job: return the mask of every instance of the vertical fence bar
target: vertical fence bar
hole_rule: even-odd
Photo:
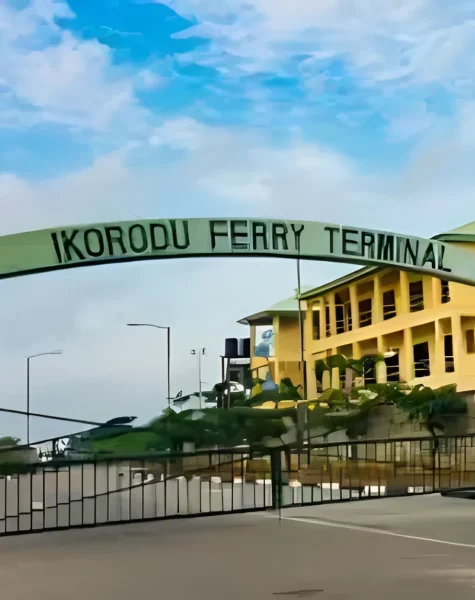
[[[241,508],[243,509],[245,508],[244,489],[245,484],[244,479],[244,456],[245,455],[241,454]]]
[[[30,526],[29,530],[32,531],[33,529],[33,478],[33,474],[30,468],[29,477],[30,481],[29,488],[29,506],[30,522]]]
[[[145,462],[141,460],[141,468],[140,475],[141,479],[142,499],[142,511],[141,518],[143,521],[145,514],[145,482],[144,478],[145,474]]]
[[[81,525],[85,524],[84,523],[84,463],[81,463]]]
[[[166,518],[167,514],[167,484],[169,469],[169,461],[165,459],[164,478],[164,515]]]
[[[271,479],[272,501],[272,509],[277,510],[281,508],[282,502],[282,482],[281,477],[282,473],[281,454],[280,449],[273,449],[270,456],[271,458]]]
[[[57,466],[56,469],[55,473],[56,479],[55,484],[55,517],[56,515],[55,522],[56,528],[58,528],[59,524],[59,508],[58,504],[59,488],[59,466]]]
[[[72,498],[71,487],[72,489],[71,482],[71,466],[69,463],[68,468],[68,526],[71,526],[71,512]]]
[[[106,461],[106,505],[107,503],[106,510],[106,522],[108,523],[110,520],[110,481],[109,483],[110,475],[110,461],[108,458]]]
[[[94,475],[93,486],[93,497],[94,501],[93,512],[93,520],[94,526],[97,522],[97,483],[96,479],[97,475],[97,461],[95,457],[93,465],[94,467],[93,471]]]
[[[20,473],[18,473],[17,480],[17,531],[20,531]]]
[[[45,528],[46,508],[46,503],[45,482],[45,470],[43,467],[42,472],[42,484],[43,482],[42,489],[42,506],[43,510],[42,512],[43,516],[42,521],[42,527],[43,531]]]

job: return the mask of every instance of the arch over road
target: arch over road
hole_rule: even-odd
[[[298,220],[287,221],[244,218],[180,219],[143,220],[62,227],[15,234],[0,237],[0,279],[62,269],[130,261],[153,259],[218,256],[243,256],[272,257],[341,262],[369,266],[390,267],[427,274],[475,286],[475,260],[472,254],[447,243],[395,233]]]

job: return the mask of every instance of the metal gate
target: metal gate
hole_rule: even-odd
[[[424,437],[414,438],[369,440],[341,443],[307,444],[299,451],[294,449],[281,455],[280,459],[282,466],[281,507],[309,505],[387,497],[427,494],[452,490],[475,488],[475,434],[460,436],[444,436],[436,439]]]
[[[56,459],[31,465],[0,465],[11,472],[0,478],[0,536],[43,531],[183,517],[189,517],[264,510],[272,506],[272,488],[269,469],[270,457],[263,455],[250,459],[249,451],[228,449],[189,454],[163,455],[66,460]]]
[[[336,443],[320,443],[304,444],[299,450],[292,448],[252,452],[247,448],[222,449],[190,453],[131,456],[65,458],[52,443],[47,451],[40,450],[38,462],[22,464],[18,457],[31,449],[22,448],[0,452],[0,536],[73,528],[174,518],[224,514],[377,498],[441,492],[450,490],[475,488],[475,434],[460,436],[448,436],[437,438],[409,438]]]

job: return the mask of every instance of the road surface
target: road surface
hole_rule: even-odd
[[[310,599],[347,598],[354,600],[389,599],[445,600],[449,597],[472,600],[475,592],[475,502],[435,496],[377,500],[284,510],[281,515],[263,513],[186,519],[19,536],[0,539],[0,581],[2,598],[20,600],[120,600],[165,598],[169,600],[252,600],[306,598]]]

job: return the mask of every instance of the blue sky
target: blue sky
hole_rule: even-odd
[[[474,96],[475,4],[470,0],[292,0],[100,0],[7,0],[0,5],[0,234],[61,224],[151,217],[233,215],[303,218],[362,225],[430,236],[473,219],[475,112]],[[8,375],[0,385],[5,402],[15,406],[23,401],[22,356],[52,344],[67,347],[61,364],[67,375],[59,382],[56,368],[47,360],[37,378],[37,397],[45,410],[102,417],[129,406],[132,395],[143,418],[158,411],[150,397],[163,399],[163,347],[140,331],[140,353],[122,326],[127,320],[166,320],[176,328],[174,376],[185,392],[195,384],[194,365],[186,350],[196,344],[207,345],[215,358],[226,335],[245,335],[235,320],[291,294],[295,286],[293,266],[285,263],[205,262],[92,269],[85,274],[41,276],[2,283],[4,309],[0,324],[8,342],[0,351]],[[305,283],[315,284],[338,275],[347,267],[321,264],[305,266]],[[236,294],[225,303],[205,292],[217,284],[233,290],[244,280],[252,293]],[[208,380],[216,379],[220,361],[210,358]],[[19,324],[14,320],[20,305],[29,317]],[[74,401],[62,402],[66,389]]]
[[[375,16],[366,0],[351,3],[347,22],[338,15],[338,2],[328,2],[328,11],[303,9],[301,18],[293,16],[287,29],[288,10],[282,2],[251,1],[245,9],[241,2],[185,1],[148,2],[127,0],[84,2],[8,0],[2,11],[18,29],[5,34],[4,48],[12,62],[3,79],[0,168],[23,177],[45,178],[84,168],[100,155],[123,147],[126,142],[144,143],[151,128],[183,115],[210,126],[251,128],[265,132],[274,144],[285,144],[297,134],[308,143],[316,142],[351,157],[361,170],[401,168],[429,130],[454,118],[458,103],[469,97],[472,89],[470,60],[466,60],[473,43],[470,38],[457,54],[451,45],[461,46],[459,35],[470,36],[473,26],[469,21],[475,11],[467,3],[455,2],[448,21],[441,2],[389,2],[386,18]],[[94,114],[103,104],[112,104],[107,116]],[[86,100],[89,85],[99,104]],[[51,93],[27,88],[53,85]],[[45,149],[56,170],[45,164]],[[428,9],[440,8],[440,16]],[[68,98],[67,87],[76,98]],[[431,63],[440,55],[439,65]]]

